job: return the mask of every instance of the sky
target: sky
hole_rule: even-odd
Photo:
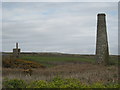
[[[118,2],[120,0],[0,0],[3,2]]]
[[[1,12],[0,17],[0,53],[2,50],[2,3],[0,3],[0,14]]]
[[[97,14],[100,13],[105,13],[106,15],[107,28],[108,38],[109,48],[110,54],[118,54],[118,3],[116,2],[106,2],[100,3],[96,2],[3,2],[2,5],[2,51],[12,51],[13,48],[15,48],[15,43],[18,42],[20,47],[23,52],[57,52],[75,54],[95,54],[96,44],[97,19]]]

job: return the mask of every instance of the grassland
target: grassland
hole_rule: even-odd
[[[5,82],[5,83],[10,81],[11,82],[10,80],[14,80],[12,82],[16,79],[24,80],[28,85],[30,83],[28,82],[33,82],[37,83],[36,81],[41,82],[40,80],[44,80],[42,82],[44,82],[48,83],[44,85],[50,85],[48,84],[49,82],[51,83],[53,79],[57,76],[61,77],[62,80],[65,80],[69,78],[72,79],[70,78],[76,79],[87,86],[91,87],[91,85],[96,84],[98,85],[98,86],[94,86],[100,88],[99,86],[99,82],[102,89],[102,87],[107,87],[107,86],[104,85],[112,85],[108,87],[113,87],[116,86],[118,82],[118,65],[117,67],[118,61],[118,57],[116,56],[110,56],[110,65],[106,66],[100,65],[95,64],[95,57],[93,56],[77,56],[59,55],[42,55],[40,56],[22,56],[19,58],[22,62],[22,60],[27,60],[24,62],[33,62],[38,63],[41,65],[45,66],[47,68],[32,68],[32,75],[30,76],[27,74],[23,73],[23,71],[19,68],[7,68],[3,67],[3,82]],[[42,83],[38,85],[39,88]],[[58,84],[62,83],[60,82],[60,80]],[[64,82],[62,85],[64,86]],[[2,85],[6,87],[8,86]],[[57,85],[56,88],[58,88]],[[76,86],[75,83],[74,85]],[[52,84],[53,86],[53,83]]]
[[[23,56],[21,57],[20,58],[20,59],[29,60],[30,61],[34,61],[42,64],[48,67],[60,64],[69,63],[95,63],[95,57],[93,56]],[[110,56],[109,58],[110,62],[109,60],[110,64],[117,65],[118,63],[118,57],[116,56]]]

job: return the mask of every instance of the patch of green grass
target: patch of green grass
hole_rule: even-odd
[[[54,66],[55,65],[51,63],[58,62],[56,63],[65,62],[77,62],[75,61],[80,62],[84,62],[95,63],[95,58],[94,57],[90,57],[80,56],[82,57],[78,56],[24,56],[20,57],[20,59],[29,60],[30,61],[34,61],[42,64],[48,67]],[[110,65],[117,65],[118,64],[118,60],[117,56],[110,56],[109,59]]]
[[[92,62],[96,61],[92,58],[80,57],[73,57],[63,56],[65,57],[61,56],[25,56],[20,58],[23,59],[33,61],[41,62],[45,63],[43,62],[57,62],[70,61],[75,61],[88,62]]]
[[[20,59],[29,60],[30,61],[34,61],[39,63],[47,67],[50,67],[55,66],[55,63],[70,62],[77,62],[75,61],[80,62],[88,62],[93,63],[96,61],[92,58],[84,57],[80,57],[66,56],[23,56],[25,57],[20,57]]]
[[[110,56],[109,59],[110,64],[115,65],[119,64],[118,61],[118,57],[116,56]]]

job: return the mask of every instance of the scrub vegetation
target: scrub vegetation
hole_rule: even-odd
[[[117,88],[119,87],[118,82],[118,61],[117,56],[110,56],[110,65],[105,66],[96,64],[95,61],[94,56],[81,56],[70,56],[64,55],[48,56],[42,55],[44,56],[21,56],[20,58],[16,59],[12,58],[12,56],[7,57],[3,58],[3,73],[2,71],[3,77],[3,88]]]

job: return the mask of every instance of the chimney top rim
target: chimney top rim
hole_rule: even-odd
[[[98,16],[106,16],[105,13],[98,13]]]

